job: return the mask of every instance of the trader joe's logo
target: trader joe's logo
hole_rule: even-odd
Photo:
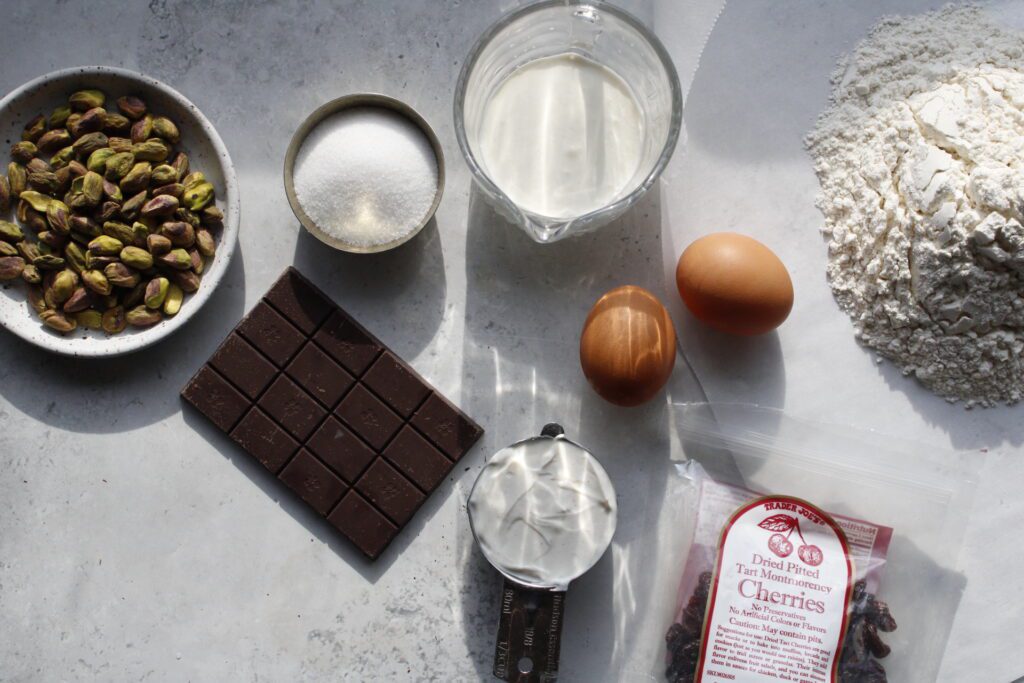
[[[792,535],[795,531],[801,543],[797,550],[797,554],[801,561],[810,566],[820,566],[824,558],[821,548],[816,545],[807,543],[802,534],[799,521],[796,517],[785,514],[777,514],[768,517],[758,524],[760,528],[773,532],[767,543],[769,550],[780,558],[785,558],[792,553],[794,546],[791,540]]]

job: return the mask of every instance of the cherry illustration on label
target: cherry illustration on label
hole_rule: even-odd
[[[821,564],[823,560],[823,554],[820,548],[815,545],[802,545],[798,550],[798,555],[803,562],[810,566],[817,566]]]
[[[795,531],[803,543],[797,550],[797,554],[801,561],[810,566],[819,566],[824,558],[822,550],[816,545],[808,544],[801,531],[799,521],[796,517],[784,514],[776,514],[766,518],[758,524],[759,528],[774,532],[768,540],[768,549],[777,556],[783,558],[788,557],[795,547],[789,539],[791,535]]]
[[[768,544],[769,549],[776,555],[780,557],[787,557],[792,553],[794,545],[787,539],[787,537],[779,533],[775,533],[770,538]]]

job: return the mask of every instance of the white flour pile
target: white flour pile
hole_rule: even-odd
[[[963,400],[968,407],[1018,402],[1024,395],[1024,136],[1024,36],[995,26],[979,7],[952,7],[919,16],[884,19],[840,66],[834,77],[833,102],[807,140],[821,186],[818,204],[824,216],[829,255],[828,276],[836,300],[853,321],[858,340],[949,401]]]
[[[398,113],[380,107],[354,107],[334,114],[317,125],[305,139],[296,157],[293,175],[295,193],[304,211],[325,233],[350,245],[369,247],[390,243],[411,233],[425,218],[434,201],[438,183],[438,163],[429,139],[414,123]]]

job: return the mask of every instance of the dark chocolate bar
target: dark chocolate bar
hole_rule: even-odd
[[[289,267],[182,390],[182,397],[213,422],[371,559],[377,558],[426,499],[484,432],[477,424],[438,393],[409,366],[294,269]]]

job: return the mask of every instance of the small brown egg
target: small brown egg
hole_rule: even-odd
[[[778,257],[765,245],[747,236],[728,232],[710,234],[696,240],[681,255],[676,271],[677,287],[684,303],[696,318],[714,328],[727,333],[749,336],[768,332],[779,326],[789,315],[793,302],[793,286],[787,269]]]
[[[647,401],[660,391],[667,381],[673,369],[676,355],[676,335],[670,316],[659,300],[647,290],[637,286],[627,285],[609,291],[595,303],[584,324],[580,342],[580,359],[583,372],[594,390],[609,402],[623,406],[635,406]]]

